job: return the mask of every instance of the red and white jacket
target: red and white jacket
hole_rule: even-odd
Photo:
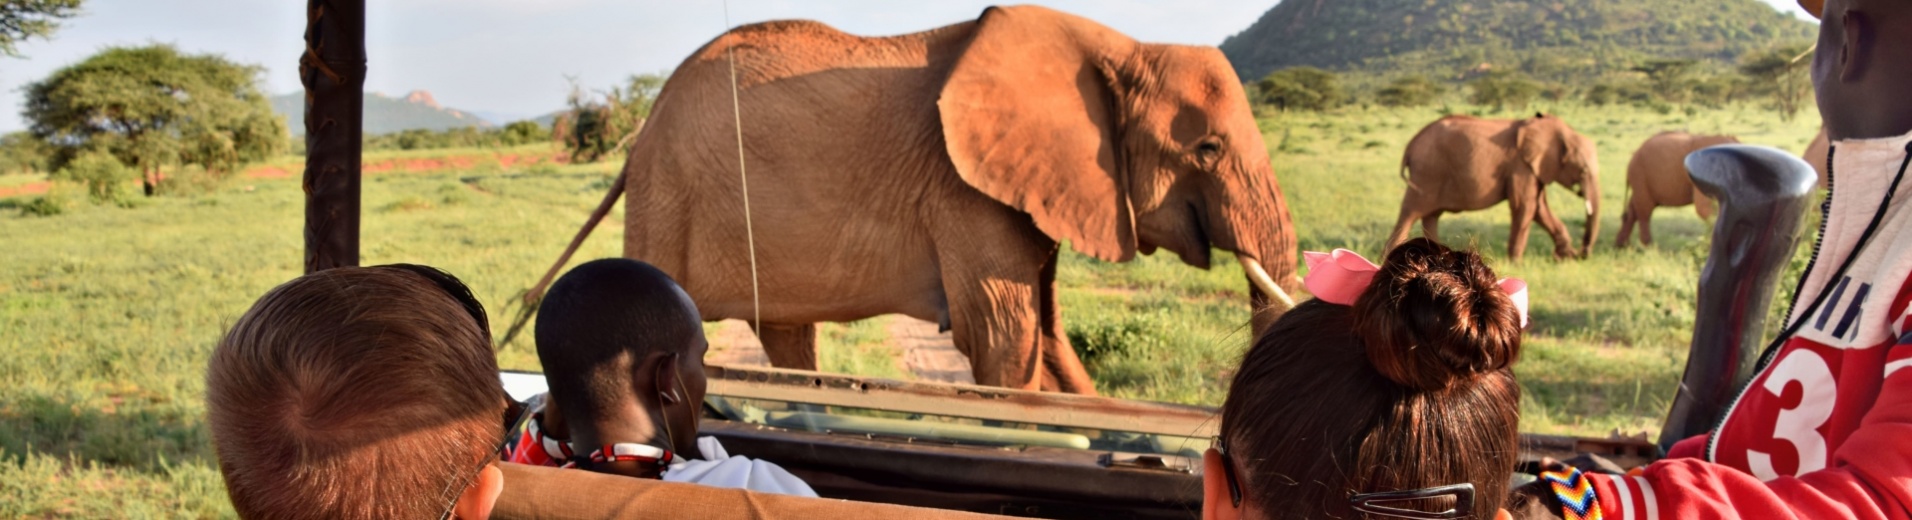
[[[1912,313],[1912,284],[1912,178],[1900,183],[1878,230],[1850,269],[1839,280],[1830,279],[1852,253],[1906,161],[1909,135],[1893,138],[1843,141],[1835,144],[1832,191],[1817,255],[1792,312],[1801,314],[1823,290],[1831,293],[1742,393],[1717,431],[1677,443],[1665,458],[1630,476],[1591,475],[1606,519],[1746,518],[1751,519],[1912,519]]]

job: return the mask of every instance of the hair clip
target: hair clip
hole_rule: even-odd
[[[1411,490],[1356,494],[1349,499],[1352,511],[1376,515],[1417,520],[1444,520],[1470,517],[1473,512],[1475,488],[1471,483],[1449,485]],[[1436,512],[1385,506],[1378,503],[1434,499],[1451,496],[1456,500],[1454,506],[1444,511]]]
[[[1303,257],[1309,269],[1308,275],[1303,278],[1303,284],[1316,298],[1329,303],[1351,306],[1368,288],[1381,267],[1354,252],[1344,249],[1337,249],[1330,253],[1304,252]],[[1498,285],[1509,297],[1518,311],[1521,328],[1527,327],[1529,300],[1526,281],[1515,278],[1500,279]]]

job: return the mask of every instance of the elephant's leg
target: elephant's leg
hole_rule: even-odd
[[[1652,209],[1650,208],[1640,212],[1640,215],[1637,219],[1643,245],[1651,246],[1653,241],[1650,222],[1652,214]]]
[[[815,324],[785,324],[765,323],[759,328],[754,328],[763,346],[766,355],[773,367],[815,371],[819,369],[819,365],[817,353],[816,328]]]
[[[1044,369],[1040,386],[1041,390],[1096,395],[1094,383],[1068,339],[1062,322],[1056,289],[1055,278],[1060,250],[1059,246],[1051,252],[1040,274],[1038,305],[1041,315],[1041,350]]]
[[[1438,225],[1438,221],[1443,213],[1439,211],[1434,211],[1421,218],[1421,223],[1423,228],[1424,236],[1432,241],[1439,242]]]
[[[1615,247],[1620,248],[1627,247],[1633,227],[1635,223],[1634,211],[1630,205],[1623,210],[1621,226],[1616,237]]]
[[[1532,179],[1525,179],[1520,175],[1515,175],[1510,181],[1508,202],[1511,214],[1511,222],[1508,246],[1508,257],[1510,261],[1519,261],[1524,253],[1531,225],[1536,215],[1535,205],[1537,200],[1535,194],[1537,188]]]
[[[1412,223],[1423,215],[1415,211],[1408,201],[1404,201],[1396,224],[1387,241],[1385,250],[1390,250],[1408,239]]]
[[[1536,215],[1542,226],[1555,243],[1555,250],[1554,257],[1559,258],[1569,258],[1578,256],[1573,240],[1569,235],[1565,226],[1553,213],[1544,196],[1544,189],[1535,202]]]

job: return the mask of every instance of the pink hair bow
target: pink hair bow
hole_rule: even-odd
[[[1373,278],[1379,270],[1379,266],[1351,251],[1344,249],[1337,249],[1330,253],[1303,252],[1310,273],[1304,277],[1304,286],[1317,298],[1327,302],[1342,305],[1352,305],[1371,284]],[[1519,312],[1521,328],[1527,327],[1529,301],[1526,282],[1515,277],[1499,280],[1498,285],[1510,298]]]

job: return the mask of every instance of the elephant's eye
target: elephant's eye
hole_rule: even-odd
[[[1204,139],[1196,144],[1194,149],[1197,154],[1204,157],[1211,156],[1220,152],[1222,147],[1220,140],[1214,137],[1210,137]]]

